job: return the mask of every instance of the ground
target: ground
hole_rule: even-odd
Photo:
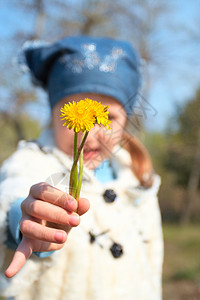
[[[163,274],[163,300],[200,300],[200,235],[199,224],[196,225],[192,225],[185,227],[174,225],[166,225],[163,227],[165,243],[165,254]]]

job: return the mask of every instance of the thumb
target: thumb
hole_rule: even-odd
[[[10,264],[5,272],[5,276],[9,278],[10,278],[17,274],[23,266],[28,258],[31,256],[33,250],[30,242],[27,238],[23,236],[22,240],[18,247],[17,248],[12,260]]]

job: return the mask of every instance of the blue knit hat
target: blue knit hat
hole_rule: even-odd
[[[35,82],[43,86],[48,91],[51,108],[61,99],[70,95],[79,93],[88,92],[111,96],[118,100],[124,107],[128,115],[131,113],[140,85],[139,58],[136,52],[129,43],[109,38],[105,38],[82,36],[73,36],[64,38],[52,44],[42,44],[35,42],[25,46],[23,50],[25,60],[25,64],[30,70]]]

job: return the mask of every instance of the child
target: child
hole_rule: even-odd
[[[128,118],[131,113],[140,84],[140,78],[138,57],[134,49],[128,43],[111,39],[80,36],[78,37],[68,37],[49,45],[37,45],[29,46],[24,49],[25,61],[35,80],[47,89],[52,112],[53,129],[44,133],[37,142],[20,142],[17,151],[2,165],[0,190],[1,194],[0,210],[1,214],[0,222],[1,238],[0,252],[1,256],[0,262],[2,271],[0,287],[2,295],[16,299],[33,299],[102,300],[131,299],[150,300],[161,299],[161,275],[163,251],[160,213],[157,196],[160,180],[153,172],[151,160],[144,146],[135,138],[130,136],[125,129]],[[84,149],[84,173],[80,199],[78,203],[68,193],[69,172],[72,164],[73,131],[63,127],[59,117],[61,108],[66,103],[80,100],[86,98],[90,98],[109,106],[109,113],[111,130],[106,130],[96,124],[89,134]]]

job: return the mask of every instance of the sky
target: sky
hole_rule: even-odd
[[[200,60],[199,56],[200,50],[200,33],[198,37],[192,38],[186,41],[181,48],[173,46],[176,44],[178,38],[177,33],[171,34],[167,32],[165,37],[169,46],[172,50],[170,65],[168,72],[165,74],[161,74],[160,78],[156,82],[152,87],[149,99],[149,101],[156,110],[157,114],[153,116],[150,115],[146,123],[146,127],[152,130],[162,130],[166,128],[170,122],[171,119],[176,111],[176,104],[183,105],[194,96],[197,89],[200,85]],[[177,8],[175,12],[173,24],[183,28],[187,27],[192,31],[196,32],[198,16],[200,12],[200,1],[193,0],[189,1],[180,0],[172,2],[175,3]]]
[[[170,23],[169,20],[161,20],[163,28],[162,33],[162,40],[164,40],[170,52],[170,59],[167,63],[167,68],[158,72],[156,80],[150,86],[150,91],[146,99],[147,110],[144,115],[145,127],[151,131],[160,131],[165,130],[175,112],[176,103],[183,105],[194,96],[196,90],[200,84],[200,71],[199,73],[200,61],[198,55],[200,52],[200,35],[195,37],[196,31],[197,20],[199,20],[200,6],[200,0],[170,0],[176,8],[173,16],[173,26],[177,26],[177,28],[182,28],[187,27],[194,34],[194,38],[189,38],[181,48],[177,48],[177,41],[182,39],[181,34],[177,35],[176,30],[169,31],[168,28]],[[31,32],[34,21],[34,15],[30,15],[27,23],[23,10],[18,10],[10,9],[10,4],[13,1],[0,0],[0,54],[3,59],[7,55],[12,59],[16,52],[9,44],[10,39],[15,32],[22,31]],[[44,110],[41,114],[40,118],[45,120],[45,118],[48,114]],[[6,91],[0,86],[0,95],[6,95]],[[1,100],[0,107],[7,104]],[[34,113],[37,115],[37,111]],[[163,25],[166,21],[167,23]]]

